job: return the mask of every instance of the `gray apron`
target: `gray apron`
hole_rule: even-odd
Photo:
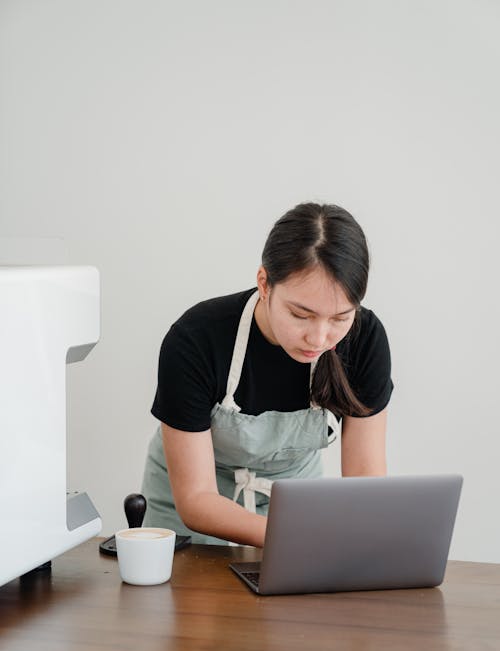
[[[233,399],[241,376],[254,311],[259,296],[257,291],[248,300],[240,320],[229,373],[225,398],[214,406],[211,413],[211,433],[215,458],[216,479],[219,493],[237,502],[249,510],[267,516],[272,480],[289,477],[302,478],[316,478],[322,475],[320,450],[328,446],[339,434],[340,426],[332,413],[325,409],[312,405],[308,408],[292,412],[266,411],[256,416],[243,414]],[[142,491],[148,502],[144,525],[171,528],[181,535],[191,535],[194,543],[215,544],[228,544],[227,541],[188,530],[176,512],[165,461],[161,430],[159,426],[149,446],[142,487]],[[314,362],[311,366],[311,378],[314,371]],[[329,436],[329,426],[333,432]]]

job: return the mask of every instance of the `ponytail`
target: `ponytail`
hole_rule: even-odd
[[[311,391],[311,401],[315,404],[331,411],[336,417],[351,416],[364,417],[370,415],[371,411],[358,399],[350,385],[341,361],[335,349],[333,349],[322,354],[317,363],[312,380]],[[353,327],[357,327],[357,315]]]

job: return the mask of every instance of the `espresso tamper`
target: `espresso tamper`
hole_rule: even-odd
[[[140,494],[133,493],[127,496],[124,501],[124,508],[129,528],[138,528],[142,526],[147,504],[145,497]]]

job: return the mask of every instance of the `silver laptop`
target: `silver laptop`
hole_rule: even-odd
[[[443,581],[463,479],[460,475],[427,476],[296,479],[275,480],[272,488],[262,561],[258,563],[234,563],[230,566],[252,590],[262,595],[406,588],[435,587]]]

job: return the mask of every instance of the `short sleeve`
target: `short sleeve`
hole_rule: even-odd
[[[348,378],[352,388],[360,401],[370,409],[370,415],[375,415],[384,409],[389,402],[394,387],[391,377],[391,357],[388,339],[383,325],[373,312],[363,307],[357,330],[353,332],[350,343],[349,358],[346,369]]]
[[[211,412],[214,401],[215,381],[213,370],[209,363],[209,357],[203,346],[203,340],[175,323],[163,340],[159,357],[157,389],[151,412],[157,418],[164,423],[176,429],[193,432],[210,429]]]

